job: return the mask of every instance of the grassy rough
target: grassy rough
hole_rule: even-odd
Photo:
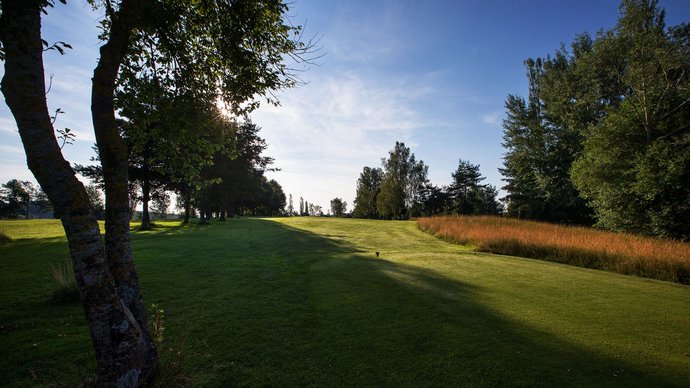
[[[146,302],[165,308],[165,341],[183,338],[196,360],[214,372],[204,386],[373,386],[537,385],[556,386],[686,386],[690,376],[690,293],[687,286],[546,262],[481,253],[441,241],[418,230],[415,223],[298,217],[281,219],[235,219],[201,228],[166,222],[152,232],[133,233],[133,245]],[[4,286],[0,291],[0,373],[8,386],[40,385],[52,381],[86,381],[94,367],[88,332],[79,306],[48,304],[47,267],[55,257],[64,257],[67,249],[58,225],[29,221],[42,237],[26,238],[6,227],[14,241],[0,248],[0,272]]]
[[[488,216],[441,216],[419,219],[419,228],[449,241],[474,247],[479,251],[546,260],[589,268],[606,270],[620,273],[676,282],[683,284],[690,284],[690,243],[653,238],[636,235],[603,231],[590,228],[566,226],[508,218]]]

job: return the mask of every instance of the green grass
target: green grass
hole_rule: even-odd
[[[133,244],[146,302],[165,308],[166,340],[187,334],[195,361],[212,373],[206,386],[304,386],[534,385],[553,386],[687,386],[690,376],[690,290],[688,286],[527,259],[479,253],[437,239],[418,230],[413,222],[310,218],[236,219],[203,227],[165,223],[150,232],[133,232]],[[75,385],[91,376],[94,365],[88,332],[79,306],[51,304],[50,265],[60,262],[68,252],[57,221],[27,221],[12,223],[2,221],[0,229],[13,240],[0,246],[0,373],[5,385]]]

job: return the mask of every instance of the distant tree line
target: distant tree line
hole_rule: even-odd
[[[525,63],[529,82],[528,98],[511,95],[507,97],[503,139],[506,152],[502,173],[505,177],[507,214],[515,217],[563,223],[596,225],[608,229],[683,239],[690,238],[690,27],[687,23],[666,29],[663,12],[654,0],[623,0],[619,21],[612,29],[599,32],[595,37],[585,34],[577,36],[568,49],[563,47],[545,58],[528,59]]]
[[[0,186],[0,218],[9,219],[55,218],[54,210],[52,205],[44,191],[38,186],[29,181],[24,181],[17,179],[12,179]],[[101,220],[104,216],[104,202],[100,190],[94,185],[89,185],[85,187],[91,205],[93,214]]]
[[[193,214],[198,214],[202,223],[213,217],[224,220],[230,215],[273,216],[284,215],[286,203],[286,197],[278,181],[267,179],[264,173],[273,162],[273,158],[261,156],[267,146],[265,140],[258,135],[261,128],[250,121],[241,122],[224,115],[217,108],[209,110],[204,134],[211,135],[212,145],[198,141],[190,147],[187,141],[176,144],[169,138],[164,139],[160,137],[169,124],[168,120],[180,121],[179,117],[159,118],[153,129],[139,137],[134,127],[137,119],[124,116],[120,123],[124,128],[123,135],[129,146],[130,207],[133,215],[138,204],[142,204],[142,229],[149,229],[151,225],[151,203],[154,211],[165,215],[170,205],[170,192],[177,194],[177,206],[185,210],[183,222],[187,223]],[[75,165],[75,170],[97,184],[87,189],[93,192],[97,185],[102,189],[103,183],[101,166],[95,165]],[[171,167],[178,161],[183,168]],[[198,150],[193,157],[189,155],[190,150]],[[180,162],[187,157],[187,163]],[[145,121],[152,116],[144,116]],[[92,161],[99,160],[97,155]]]
[[[394,149],[390,151],[388,157],[382,159],[382,167],[364,167],[357,182],[356,194],[352,216],[358,218],[407,219],[411,217],[426,216],[441,214],[499,214],[502,210],[501,204],[497,201],[497,191],[495,187],[481,182],[485,179],[479,172],[479,166],[460,159],[457,170],[451,174],[452,180],[451,185],[440,187],[433,185],[428,178],[428,168],[423,161],[417,161],[414,155],[404,143],[396,142]]]

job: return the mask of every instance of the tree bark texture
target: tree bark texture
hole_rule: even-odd
[[[42,57],[43,53],[40,31],[40,13],[44,2],[39,0],[3,0],[0,21],[0,37],[5,53],[5,74],[2,80],[2,91],[16,121],[27,157],[27,164],[53,205],[62,222],[68,241],[77,284],[90,331],[98,365],[98,386],[136,386],[145,380],[150,373],[157,357],[155,349],[141,320],[136,319],[127,302],[121,299],[101,242],[99,226],[90,206],[86,190],[76,177],[68,162],[63,158],[55,136],[46,102],[44,73]]]
[[[92,81],[92,98],[91,102],[92,120],[103,171],[106,201],[105,212],[105,223],[106,227],[105,240],[106,257],[120,297],[142,327],[146,327],[146,313],[140,290],[139,281],[133,259],[130,242],[130,215],[128,189],[128,159],[127,146],[121,137],[115,120],[114,105],[114,96],[115,82],[121,62],[130,43],[131,33],[139,17],[138,7],[142,4],[140,0],[123,0],[118,11],[112,17],[109,39],[100,49],[100,57]]]

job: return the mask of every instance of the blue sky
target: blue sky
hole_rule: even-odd
[[[396,141],[402,141],[429,166],[429,178],[437,185],[448,184],[460,158],[480,165],[487,182],[499,187],[503,185],[498,168],[502,165],[501,122],[504,116],[503,102],[508,94],[526,94],[527,83],[522,62],[529,57],[544,56],[572,41],[576,34],[612,27],[618,16],[618,1],[576,1],[346,1],[296,0],[289,13],[294,24],[306,24],[306,35],[322,35],[320,45],[325,56],[301,76],[308,84],[277,94],[282,105],[274,108],[265,104],[251,115],[269,144],[267,155],[274,157],[281,172],[270,173],[297,202],[300,196],[328,210],[330,198],[341,197],[352,207],[357,179],[364,166],[377,166]],[[52,52],[46,54],[46,77],[54,73],[52,90],[47,96],[52,111],[59,107],[67,113],[59,117],[57,126],[71,128],[77,132],[77,142],[64,148],[64,153],[70,162],[87,163],[94,139],[90,122],[89,103],[90,79],[98,54],[97,15],[79,1],[70,1],[67,6],[57,5],[43,21],[44,37],[50,41],[63,40],[75,47],[62,57]],[[3,102],[0,112],[0,183],[13,178],[31,179],[12,117]],[[667,26],[690,21],[690,3],[686,0],[660,0],[667,13]]]

